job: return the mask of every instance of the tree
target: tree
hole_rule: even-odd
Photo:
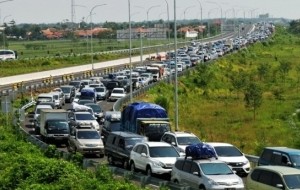
[[[233,72],[231,76],[230,75],[231,82],[233,87],[236,91],[237,98],[239,98],[239,93],[242,89],[245,85],[246,87],[247,81],[247,76],[245,72],[241,70],[242,71],[237,72]]]
[[[261,87],[257,84],[254,82],[250,82],[245,89],[244,94],[245,97],[244,98],[246,108],[249,108],[253,110],[253,118],[255,121],[256,117],[256,113],[257,109],[261,106],[262,102],[262,96],[263,92]]]
[[[283,82],[285,82],[285,80],[291,68],[291,63],[287,61],[280,61],[279,70],[280,73],[282,78]]]
[[[266,79],[265,78],[267,75],[269,71],[270,66],[267,62],[266,64],[262,63],[264,64],[260,64],[257,69],[260,80]]]

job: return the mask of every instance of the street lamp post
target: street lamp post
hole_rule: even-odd
[[[187,7],[184,11],[184,22],[186,19],[186,14],[187,10],[193,8],[194,6],[195,5]]]
[[[92,70],[94,70],[93,55],[93,30],[92,17],[93,13],[92,13],[95,8],[106,5],[107,4],[98,4],[100,5],[96,5],[93,7],[92,8],[90,11],[90,12],[89,16],[90,14],[91,29],[91,56]]]
[[[129,57],[130,73],[130,100],[131,104],[133,101],[132,92],[133,92],[132,79],[132,54],[131,56],[132,52],[132,38],[131,34],[132,36],[131,25],[131,9],[130,0],[128,0],[128,9],[129,15],[128,13],[129,17]]]
[[[5,43],[5,27],[3,27],[3,48],[4,50],[6,46]],[[5,19],[11,16],[12,15],[8,15],[4,17],[3,20],[3,26],[5,22]]]
[[[151,9],[158,7],[160,7],[160,5],[155,5],[153,6],[152,6],[148,8],[146,14],[147,12],[147,26],[148,24],[147,30],[148,48],[150,47],[150,41],[149,40],[150,34],[149,30],[150,26],[149,21],[149,13]],[[150,50],[149,52],[149,61],[150,59]]]
[[[177,76],[178,72],[177,63],[177,32],[176,15],[176,0],[174,0],[174,39],[175,61],[175,101],[174,99],[175,105],[175,131],[177,131],[179,130],[178,121],[178,81]]]
[[[210,37],[210,24],[211,20],[210,22],[210,16],[211,12],[217,9],[218,8],[212,8],[214,9],[210,9],[208,12],[208,37]]]
[[[218,4],[218,3],[211,1],[207,1],[207,3],[209,3],[214,4],[218,6],[221,12],[220,25],[220,30],[221,36],[223,39],[223,23],[222,25],[223,21],[223,10],[221,6],[221,5]]]

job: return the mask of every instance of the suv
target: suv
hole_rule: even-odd
[[[178,131],[174,132],[165,132],[161,139],[161,141],[167,142],[168,143],[174,146],[183,157],[185,154],[185,150],[186,146],[193,144],[197,144],[201,142],[199,138],[195,135],[193,133],[185,132],[181,132]]]
[[[112,132],[108,135],[107,140],[105,144],[105,154],[109,163],[109,164],[114,165],[118,162],[126,169],[130,168],[129,167],[129,162],[130,152],[135,144],[138,143],[147,141],[147,138],[143,136],[134,133],[128,132],[123,132],[117,131],[119,132]]]
[[[69,152],[79,152],[83,154],[98,154],[101,158],[104,157],[104,146],[101,137],[100,133],[96,130],[90,127],[84,128],[78,128],[75,127],[71,128],[70,134],[68,142],[68,148]]]
[[[208,189],[212,190],[227,189],[236,189],[234,190],[244,189],[244,185],[242,179],[234,173],[231,169],[226,163],[219,160],[211,159],[196,159],[198,160],[179,158],[175,163],[172,169],[171,176],[171,182],[189,185],[193,189],[199,189],[203,190]]]
[[[63,85],[65,86],[60,86],[60,88],[64,94],[65,96],[65,102],[67,102],[71,103],[73,100],[75,96],[76,90],[74,86],[68,85]]]
[[[137,143],[133,148],[133,149],[130,154],[130,167],[131,171],[136,171],[137,169],[140,170],[145,171],[148,176],[152,176],[154,174],[170,174],[172,170],[172,168],[177,158],[181,156],[179,154],[173,146],[167,143],[163,142],[145,142],[143,143]]]
[[[260,189],[269,190],[274,190],[283,189],[287,190],[294,189],[300,189],[300,172],[298,169],[282,166],[258,166],[257,168],[256,166],[248,176],[246,182],[247,189],[252,190]]]
[[[212,142],[208,142],[207,144],[212,146],[214,148],[218,158],[220,160],[227,163],[230,167],[231,165],[232,170],[236,171],[237,174],[241,176],[247,176],[249,173],[251,168],[250,163],[249,161],[239,149],[231,144],[226,143]]]
[[[300,150],[291,148],[283,147],[265,147],[258,161],[258,165],[278,165],[294,167],[298,169],[300,169]]]

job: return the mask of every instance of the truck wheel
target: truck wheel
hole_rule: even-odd
[[[199,186],[199,190],[206,190],[205,186],[203,184]]]

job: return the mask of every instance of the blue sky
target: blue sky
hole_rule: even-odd
[[[201,13],[200,8],[200,3],[202,6],[202,17],[207,19],[208,15],[212,18],[221,18],[221,8],[223,17],[233,17],[235,12],[236,17],[251,17],[251,12],[253,17],[263,13],[268,13],[273,17],[282,17],[292,19],[300,19],[300,13],[299,9],[300,5],[300,0],[176,0],[176,15],[177,19],[191,19],[200,18]],[[0,23],[7,22],[13,19],[15,20],[17,24],[24,23],[53,23],[62,22],[67,19],[71,21],[71,0],[17,0],[2,2],[6,0],[0,0]],[[103,22],[107,21],[118,22],[128,22],[128,0],[75,0],[75,14],[73,19],[76,23],[83,19],[90,21],[88,17],[92,8],[97,5],[106,4],[105,6],[96,7],[93,11],[92,22]],[[174,17],[174,0],[134,0],[130,0],[131,6],[131,17],[132,21],[140,21],[147,20],[147,9],[149,20],[167,19],[167,1],[169,6],[169,12],[171,21]]]

